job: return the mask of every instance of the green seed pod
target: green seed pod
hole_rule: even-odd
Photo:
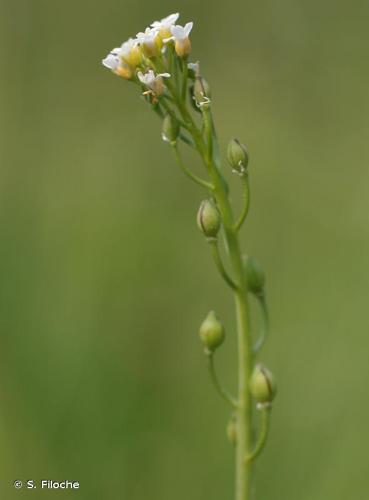
[[[265,282],[265,275],[263,270],[259,263],[253,258],[247,257],[244,262],[248,290],[252,293],[256,295],[262,295],[264,290]]]
[[[232,139],[228,145],[227,154],[227,158],[229,163],[233,170],[243,175],[246,171],[248,166],[248,154],[245,146],[236,139]]]
[[[277,388],[275,379],[273,375],[265,366],[261,364],[257,364],[254,369],[250,381],[250,390],[253,397],[258,403],[271,403],[276,396]]]
[[[237,424],[236,419],[233,415],[227,424],[226,433],[228,438],[230,442],[233,446],[235,446],[237,442]]]
[[[162,138],[165,142],[169,142],[171,144],[175,144],[176,141],[180,132],[180,126],[178,121],[174,116],[167,114],[164,119],[163,121],[162,128]]]
[[[204,78],[200,77],[196,77],[196,79],[193,88],[193,93],[194,99],[196,106],[202,110],[209,109],[210,105],[210,99],[211,95],[210,86]]]
[[[211,200],[204,200],[201,204],[197,216],[197,220],[198,226],[205,236],[209,238],[215,238],[219,231],[221,225],[221,221],[219,211]]]
[[[225,331],[223,325],[217,317],[214,311],[210,311],[209,313],[201,325],[199,333],[200,334],[200,338],[205,348],[205,353],[210,356],[223,342],[225,338]]]

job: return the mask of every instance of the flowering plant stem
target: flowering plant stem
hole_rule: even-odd
[[[247,189],[245,208],[240,220],[235,224],[234,218],[228,195],[228,191],[226,182],[220,171],[218,160],[215,153],[218,149],[217,141],[210,109],[202,109],[202,116],[207,137],[203,138],[182,100],[178,98],[173,88],[169,85],[167,86],[172,92],[173,100],[177,107],[184,123],[196,146],[198,152],[207,170],[211,184],[208,183],[191,175],[192,180],[209,190],[209,194],[215,198],[221,217],[228,251],[236,284],[227,275],[220,258],[216,240],[210,240],[216,264],[221,274],[233,291],[236,309],[238,346],[238,399],[236,404],[237,424],[236,469],[236,500],[250,500],[250,490],[252,461],[245,458],[251,454],[251,419],[252,415],[250,391],[248,385],[253,365],[253,355],[251,343],[248,301],[248,291],[238,234],[240,228],[247,214],[248,208],[248,181],[245,182]],[[173,146],[180,165],[188,176],[188,171],[184,167],[176,142]],[[219,386],[215,373],[211,355],[210,364],[212,377],[219,392]],[[220,388],[221,396],[228,400],[221,389]]]
[[[236,310],[238,345],[238,399],[236,411],[237,417],[236,471],[236,500],[250,500],[250,489],[252,461],[244,459],[251,453],[251,400],[248,385],[253,364],[247,294],[248,295],[247,285],[243,268],[242,256],[238,234],[238,228],[234,224],[234,218],[227,191],[225,182],[214,157],[214,152],[217,148],[216,139],[213,127],[213,121],[209,110],[204,110],[203,115],[207,132],[207,143],[199,139],[199,134],[192,123],[188,123],[189,130],[197,146],[198,151],[206,167],[213,186],[209,194],[214,196],[218,206],[222,221],[234,277],[237,285],[233,289]],[[186,122],[186,113],[182,109],[181,114]]]
[[[250,202],[248,163],[248,157],[245,147],[234,138],[229,144],[227,157],[233,171],[239,176],[243,191],[243,208],[238,216],[234,215],[229,194],[229,187],[221,169],[221,157],[211,109],[210,89],[206,81],[201,77],[199,63],[187,63],[191,47],[189,35],[194,23],[187,23],[184,27],[174,24],[180,14],[174,14],[154,23],[134,39],[130,39],[119,48],[113,50],[103,61],[104,65],[120,76],[139,86],[146,102],[163,122],[162,138],[170,144],[181,169],[186,176],[207,192],[207,199],[202,202],[198,215],[198,223],[208,242],[216,268],[234,296],[237,324],[238,366],[238,392],[235,398],[223,389],[215,369],[214,353],[224,340],[224,328],[212,310],[200,327],[200,336],[208,358],[210,377],[218,393],[229,405],[232,411],[230,439],[235,445],[236,477],[235,488],[235,500],[251,500],[252,467],[265,445],[269,430],[271,403],[277,391],[273,376],[264,366],[255,362],[267,336],[269,327],[268,312],[264,286],[264,273],[255,260],[242,254],[239,233],[248,215]],[[206,178],[197,176],[183,160],[179,146],[180,142],[197,151],[205,170]],[[252,337],[250,325],[250,310],[248,298],[251,294],[256,297],[261,311],[261,332],[255,343]],[[258,436],[254,443],[252,432],[254,414],[253,408],[254,402],[260,416]],[[229,263],[224,264],[219,246],[218,234],[222,227],[224,235],[225,248]]]

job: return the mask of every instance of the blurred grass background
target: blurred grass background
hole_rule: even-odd
[[[161,143],[159,123],[129,85],[110,74],[99,63],[108,51],[153,21],[179,9],[182,21],[194,20],[193,60],[199,59],[214,95],[214,111],[223,147],[235,135],[247,144],[251,155],[252,211],[243,238],[249,254],[256,255],[267,271],[273,333],[262,357],[278,376],[279,388],[270,440],[257,468],[258,499],[341,500],[366,498],[369,484],[367,455],[369,406],[368,319],[366,314],[369,270],[368,195],[368,137],[369,85],[367,20],[369,12],[368,2],[285,0],[176,3],[163,0],[146,4],[123,0],[88,1],[1,0],[1,56],[2,60],[0,133],[1,149],[0,188],[0,388],[0,496],[10,499],[25,495],[54,499],[54,492],[13,490],[13,479],[79,480],[82,488],[73,493],[82,499],[179,500],[230,499],[233,491],[233,455],[223,433],[229,413],[211,388],[197,335],[198,326],[208,310],[215,307],[227,325],[228,341],[217,358],[226,385],[235,387],[235,352],[233,307],[228,292],[214,270],[206,247],[194,221],[202,193],[181,175],[167,147]]]

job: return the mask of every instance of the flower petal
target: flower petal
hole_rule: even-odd
[[[186,35],[183,27],[179,25],[175,25],[171,27],[171,32],[175,39],[181,40],[182,39],[186,38]]]
[[[119,65],[119,58],[115,55],[111,53],[107,56],[107,57],[102,60],[102,64],[109,69],[114,70],[112,71],[116,70]]]
[[[139,80],[143,83],[147,82],[146,81],[145,75],[140,71],[138,71],[137,75]]]
[[[152,27],[160,29],[163,28],[169,27],[174,24],[178,20],[179,14],[180,13],[174,13],[164,18],[159,21],[154,21],[151,25]]]
[[[184,30],[186,37],[188,37],[193,27],[193,22],[190,22],[185,25]]]
[[[180,14],[179,13],[175,13],[173,14],[172,14],[161,20],[163,21],[160,21],[164,24],[169,25],[175,24],[178,19]]]

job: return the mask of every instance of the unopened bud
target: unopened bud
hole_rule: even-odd
[[[211,93],[209,85],[205,79],[201,77],[197,77],[194,84],[193,91],[194,100],[197,107],[204,110],[210,108],[211,97]]]
[[[259,263],[255,259],[251,257],[247,257],[244,263],[245,268],[247,285],[250,292],[256,295],[262,295],[264,290],[265,280],[265,275],[263,270]]]
[[[228,144],[227,157],[229,163],[233,170],[243,175],[246,172],[248,164],[248,154],[245,146],[236,139],[232,139]]]
[[[197,222],[199,227],[207,238],[215,238],[219,231],[221,223],[220,215],[218,210],[214,204],[211,200],[204,200],[201,204],[197,216]]]
[[[250,380],[250,390],[253,397],[257,403],[265,404],[266,403],[271,403],[276,396],[277,388],[275,379],[273,375],[265,366],[261,364],[257,364],[255,367]]]
[[[229,440],[231,444],[235,446],[237,442],[237,424],[235,416],[232,416],[228,423],[226,430],[226,433]]]
[[[169,114],[167,115],[166,115],[163,121],[162,130],[162,139],[167,142],[174,145],[178,137],[180,130],[180,126],[178,121],[176,117]]]
[[[205,348],[205,353],[210,356],[223,342],[225,338],[225,331],[223,325],[217,317],[215,312],[211,311],[207,316],[201,325],[199,333],[200,334],[200,338]]]

